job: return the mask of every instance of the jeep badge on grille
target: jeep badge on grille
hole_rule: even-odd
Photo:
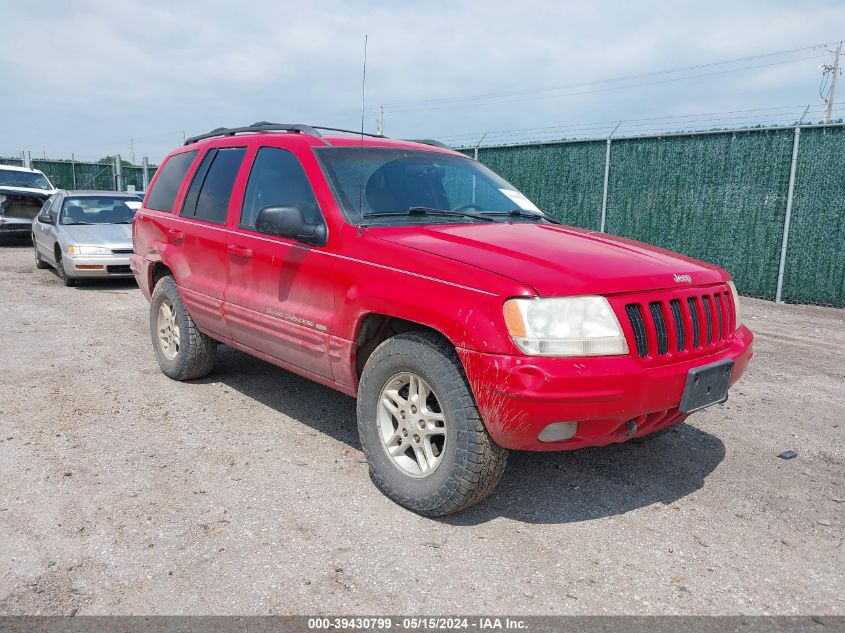
[[[691,275],[687,274],[674,274],[674,281],[677,283],[692,283]]]

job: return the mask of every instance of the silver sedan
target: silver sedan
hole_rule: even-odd
[[[59,191],[46,202],[33,222],[32,234],[36,268],[54,267],[66,286],[74,286],[79,278],[106,277],[133,277],[129,265],[129,258],[133,251],[132,244],[131,225],[135,212],[141,205],[141,198],[131,193],[92,191]]]

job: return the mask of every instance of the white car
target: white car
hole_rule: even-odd
[[[37,216],[45,201],[55,193],[55,188],[41,171],[27,168],[8,165],[0,165],[0,238],[12,235],[27,235],[31,233],[33,219]]]
[[[79,278],[106,277],[132,277],[128,259],[133,252],[132,239],[132,223],[135,212],[142,204],[142,200],[133,193],[109,191],[60,191],[54,195],[37,216],[32,225],[35,265],[40,269],[51,267],[56,269],[60,278],[66,286],[75,286]]]

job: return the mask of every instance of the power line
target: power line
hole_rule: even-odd
[[[385,108],[393,112],[450,107],[475,107],[492,103],[505,98],[501,103],[509,103],[531,99],[528,95],[539,95],[535,98],[551,98],[584,94],[651,85],[726,73],[731,73],[819,58],[825,55],[815,55],[776,61],[764,64],[749,65],[715,72],[668,78],[655,82],[641,82],[619,86],[602,88],[598,90],[588,90],[560,95],[552,94],[547,97],[541,97],[542,93],[552,93],[621,82],[625,82],[663,75],[670,75],[703,69],[810,51],[826,47],[836,42],[827,42],[807,46],[676,68],[563,85],[521,89],[432,99],[401,101],[385,104]],[[352,110],[344,110],[324,115],[328,118],[350,114]],[[514,100],[506,97],[519,97]]]
[[[513,98],[500,98],[484,100],[473,100],[466,103],[460,103],[472,98],[468,97],[455,98],[455,102],[435,104],[424,106],[395,106],[387,111],[392,112],[406,112],[416,110],[427,110],[449,108],[479,107],[485,105],[497,105],[557,98],[599,93],[618,90],[669,83],[679,81],[739,72],[821,58],[827,56],[822,54],[805,57],[731,69],[674,77],[651,81],[631,83],[623,85],[560,93],[539,97],[522,96],[524,92]]]
[[[604,83],[644,78],[666,74],[672,74],[705,68],[796,53],[825,47],[836,42],[826,42],[818,44],[797,48],[778,51],[688,66],[604,79],[556,86],[549,86],[537,88],[478,94],[460,98],[476,100],[502,96],[519,95],[532,93],[563,90],[578,87],[596,85]],[[387,107],[418,104],[429,104],[456,100],[452,96],[447,98],[416,100],[388,103]]]
[[[520,95],[531,92],[555,91],[559,90],[625,80],[645,78],[665,74],[672,74],[716,66],[789,54],[822,48],[836,42],[827,42],[808,46],[718,61],[671,69],[667,69],[632,75],[622,76],[587,82],[582,82],[558,86],[550,86],[538,88],[509,91],[494,93],[479,94],[463,98],[470,99],[482,99],[490,97],[514,95]],[[400,105],[434,103],[453,100],[453,98],[442,98],[413,101],[405,101],[392,104],[387,103],[388,107]]]

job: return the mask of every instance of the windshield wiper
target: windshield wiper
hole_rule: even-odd
[[[420,215],[448,217],[466,217],[481,221],[494,222],[493,218],[487,217],[483,215],[465,212],[422,207],[411,207],[405,211],[393,212],[369,212],[361,214],[363,218],[368,218],[398,216],[416,216]]]
[[[515,209],[511,209],[505,212],[484,212],[485,215],[494,216],[501,216],[505,215],[513,217],[517,217],[536,220],[545,220],[554,224],[562,224],[561,222],[541,212],[532,212],[517,208]]]

